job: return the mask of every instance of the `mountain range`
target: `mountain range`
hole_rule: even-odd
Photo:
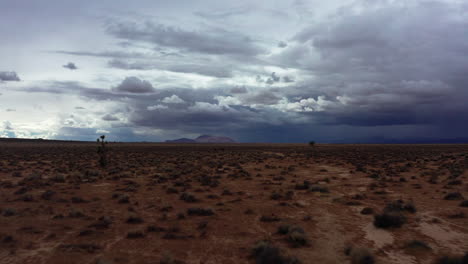
[[[237,143],[236,141],[228,137],[222,136],[202,135],[194,139],[185,138],[181,138],[173,140],[167,140],[164,142],[169,143]]]

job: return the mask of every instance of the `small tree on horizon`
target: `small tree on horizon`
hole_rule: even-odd
[[[315,141],[309,141],[308,145],[309,143],[309,146],[314,146],[315,145]]]
[[[106,167],[107,165],[107,150],[106,146],[108,142],[106,141],[105,140],[105,135],[101,135],[99,139],[98,137],[97,142],[101,144],[98,146],[98,150],[97,152],[99,155],[99,163],[101,167]]]

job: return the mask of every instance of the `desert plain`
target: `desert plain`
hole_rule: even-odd
[[[0,263],[87,263],[91,264],[132,263],[233,263],[279,264],[284,263],[466,263],[468,248],[468,145],[384,145],[270,144],[191,144],[111,143],[107,145],[107,167],[100,166],[96,142],[0,141]]]

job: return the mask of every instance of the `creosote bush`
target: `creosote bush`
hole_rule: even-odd
[[[375,263],[375,259],[372,253],[369,249],[365,248],[358,247],[356,248],[347,248],[345,251],[346,255],[349,255],[351,259],[351,263],[354,264],[371,264]]]
[[[258,241],[252,250],[252,255],[255,259],[255,264],[298,264],[300,263],[298,259],[294,257],[286,257],[281,253],[279,248],[274,246],[268,241]]]
[[[389,228],[396,227],[394,228],[401,227],[406,221],[406,219],[404,215],[403,215],[399,212],[385,212],[381,214],[379,214],[374,216],[374,226],[378,228]]]
[[[468,262],[468,252],[466,252],[464,256],[444,256],[438,259],[436,263],[437,264],[467,264]]]

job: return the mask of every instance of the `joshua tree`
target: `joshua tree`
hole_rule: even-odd
[[[106,144],[107,146],[107,141],[103,140],[105,139],[105,135],[101,135],[99,139],[98,137],[97,142],[101,144],[98,146],[98,150],[97,152],[99,155],[99,163],[101,167],[106,167],[107,163],[107,151]]]

